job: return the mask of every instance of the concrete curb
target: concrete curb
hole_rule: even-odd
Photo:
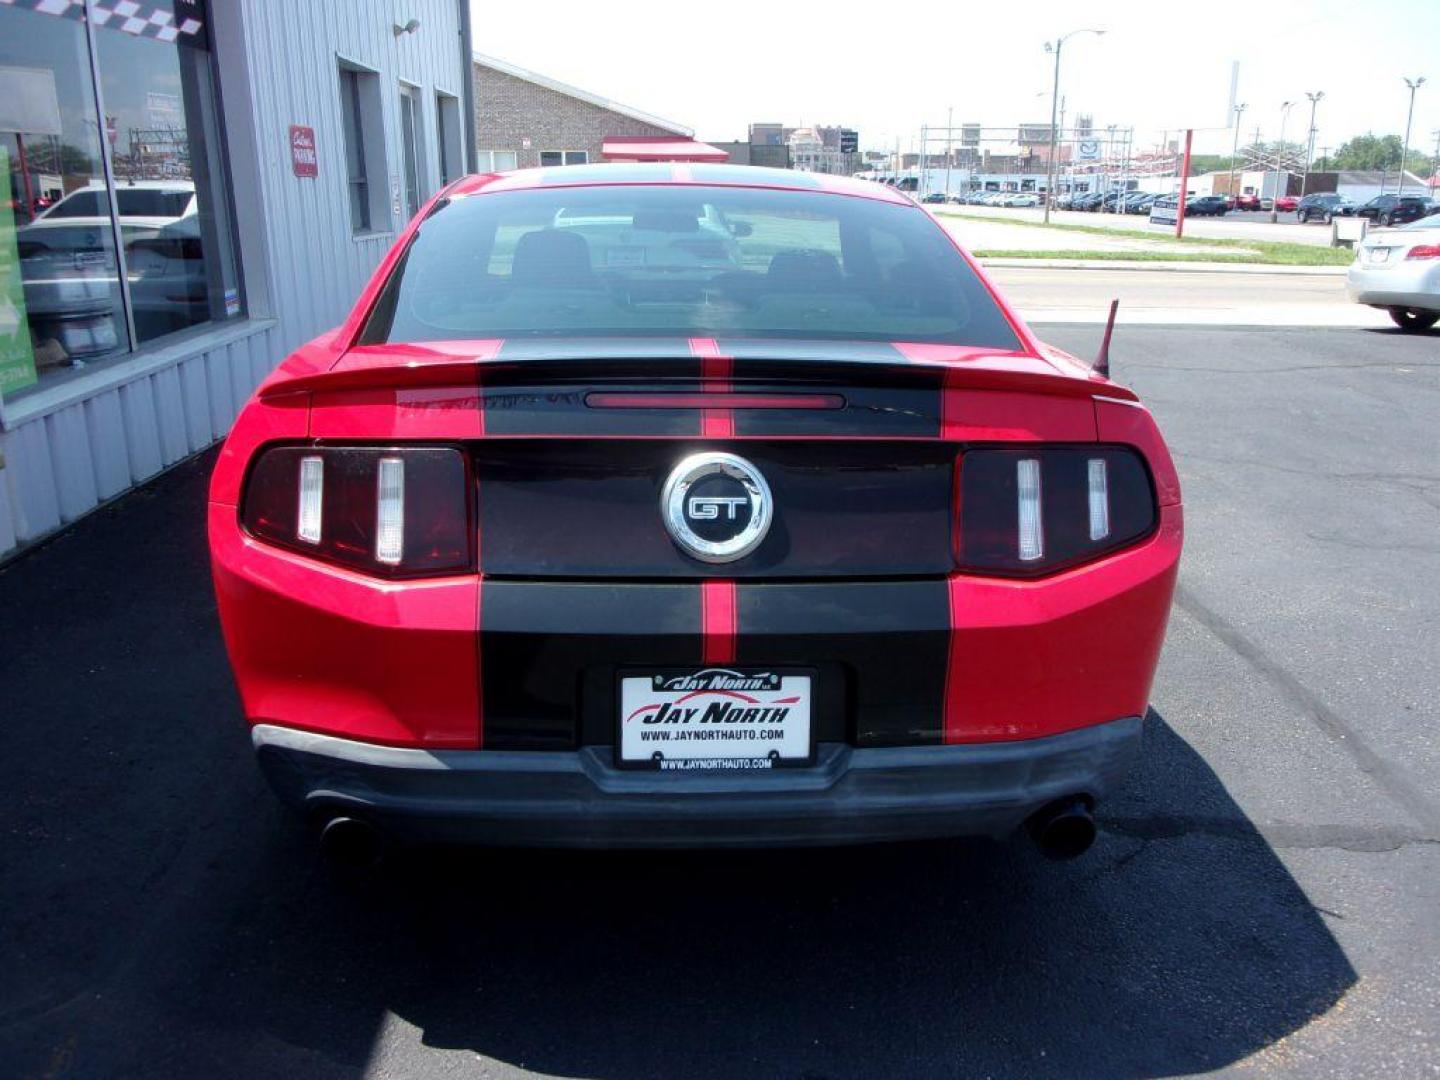
[[[1306,276],[1345,276],[1349,268],[1344,266],[1296,266],[1168,261],[1034,259],[1004,257],[977,259],[986,268],[1015,268],[1140,271],[1265,275]]]

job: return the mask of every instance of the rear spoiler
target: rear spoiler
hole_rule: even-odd
[[[290,378],[278,377],[261,389],[264,398],[302,391],[317,392],[454,387],[561,385],[595,387],[643,382],[649,387],[692,386],[705,380],[693,355],[591,359],[553,357],[504,359],[466,359],[449,356],[417,363],[414,359],[313,372]],[[1133,392],[1087,370],[1087,365],[1074,361],[1075,374],[1063,373],[1053,363],[1024,354],[999,353],[956,362],[929,360],[745,356],[737,359],[741,371],[724,379],[748,385],[775,383],[836,387],[848,384],[935,387],[980,391],[1006,391],[1069,398],[1088,398],[1097,394],[1123,400],[1138,400]],[[1064,357],[1058,350],[1047,350],[1047,356]]]

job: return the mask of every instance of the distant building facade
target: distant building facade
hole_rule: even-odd
[[[473,59],[474,121],[478,167],[483,172],[548,165],[570,165],[601,161],[604,140],[618,136],[692,138],[692,129],[621,104],[498,59],[476,53]]]

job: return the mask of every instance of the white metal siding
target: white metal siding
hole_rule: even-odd
[[[371,178],[387,195],[402,173],[399,114],[399,82],[420,87],[422,132],[421,189],[427,198],[440,184],[435,95],[437,90],[462,98],[470,66],[461,44],[458,0],[242,0],[215,19],[228,140],[253,139],[253,154],[233,144],[231,158],[251,320],[197,336],[189,346],[161,346],[167,362],[137,365],[134,379],[113,378],[85,396],[28,416],[22,401],[12,407],[8,430],[0,431],[0,557],[73,521],[98,505],[224,436],[252,390],[289,351],[341,321],[404,221],[376,221],[380,232],[360,239],[351,235],[337,71],[340,57],[376,71],[380,82],[387,174]],[[314,180],[294,177],[289,154],[289,125],[309,125],[316,132],[319,174]],[[397,37],[392,26],[419,18],[419,31]]]
[[[247,0],[245,7],[246,48],[272,279],[272,312],[281,319],[283,345],[289,349],[336,325],[343,317],[404,223],[400,215],[375,221],[376,234],[355,238],[351,232],[338,71],[341,58],[379,74],[387,174],[368,178],[388,196],[403,174],[399,114],[399,82],[420,86],[423,154],[420,170],[422,194],[428,197],[439,185],[438,142],[434,104],[436,89],[461,96],[469,68],[461,48],[457,0],[315,0],[299,5],[290,0]],[[316,130],[318,178],[294,177],[287,145],[291,124],[309,125]],[[393,25],[419,19],[419,30],[396,37]]]
[[[254,322],[249,335],[216,346],[174,365],[162,367],[124,383],[18,424],[0,435],[4,467],[0,472],[0,556],[81,517],[91,509],[213,442],[231,421],[236,394],[248,397],[268,369],[252,363],[253,350],[278,357],[278,328],[271,322]]]

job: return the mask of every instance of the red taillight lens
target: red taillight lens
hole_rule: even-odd
[[[470,569],[474,561],[470,487],[465,457],[459,450],[447,447],[340,447],[286,446],[264,450],[252,466],[242,502],[241,523],[254,537],[321,559],[384,576],[408,576],[460,572]]]
[[[1410,250],[1406,257],[1408,259],[1433,259],[1440,258],[1440,245],[1418,245]]]
[[[955,543],[957,562],[966,570],[1015,576],[1035,576],[1071,566],[1125,546],[1151,532],[1156,522],[1155,500],[1148,472],[1138,453],[1118,447],[1033,447],[1015,449],[983,448],[963,452],[958,464],[958,523]]]

